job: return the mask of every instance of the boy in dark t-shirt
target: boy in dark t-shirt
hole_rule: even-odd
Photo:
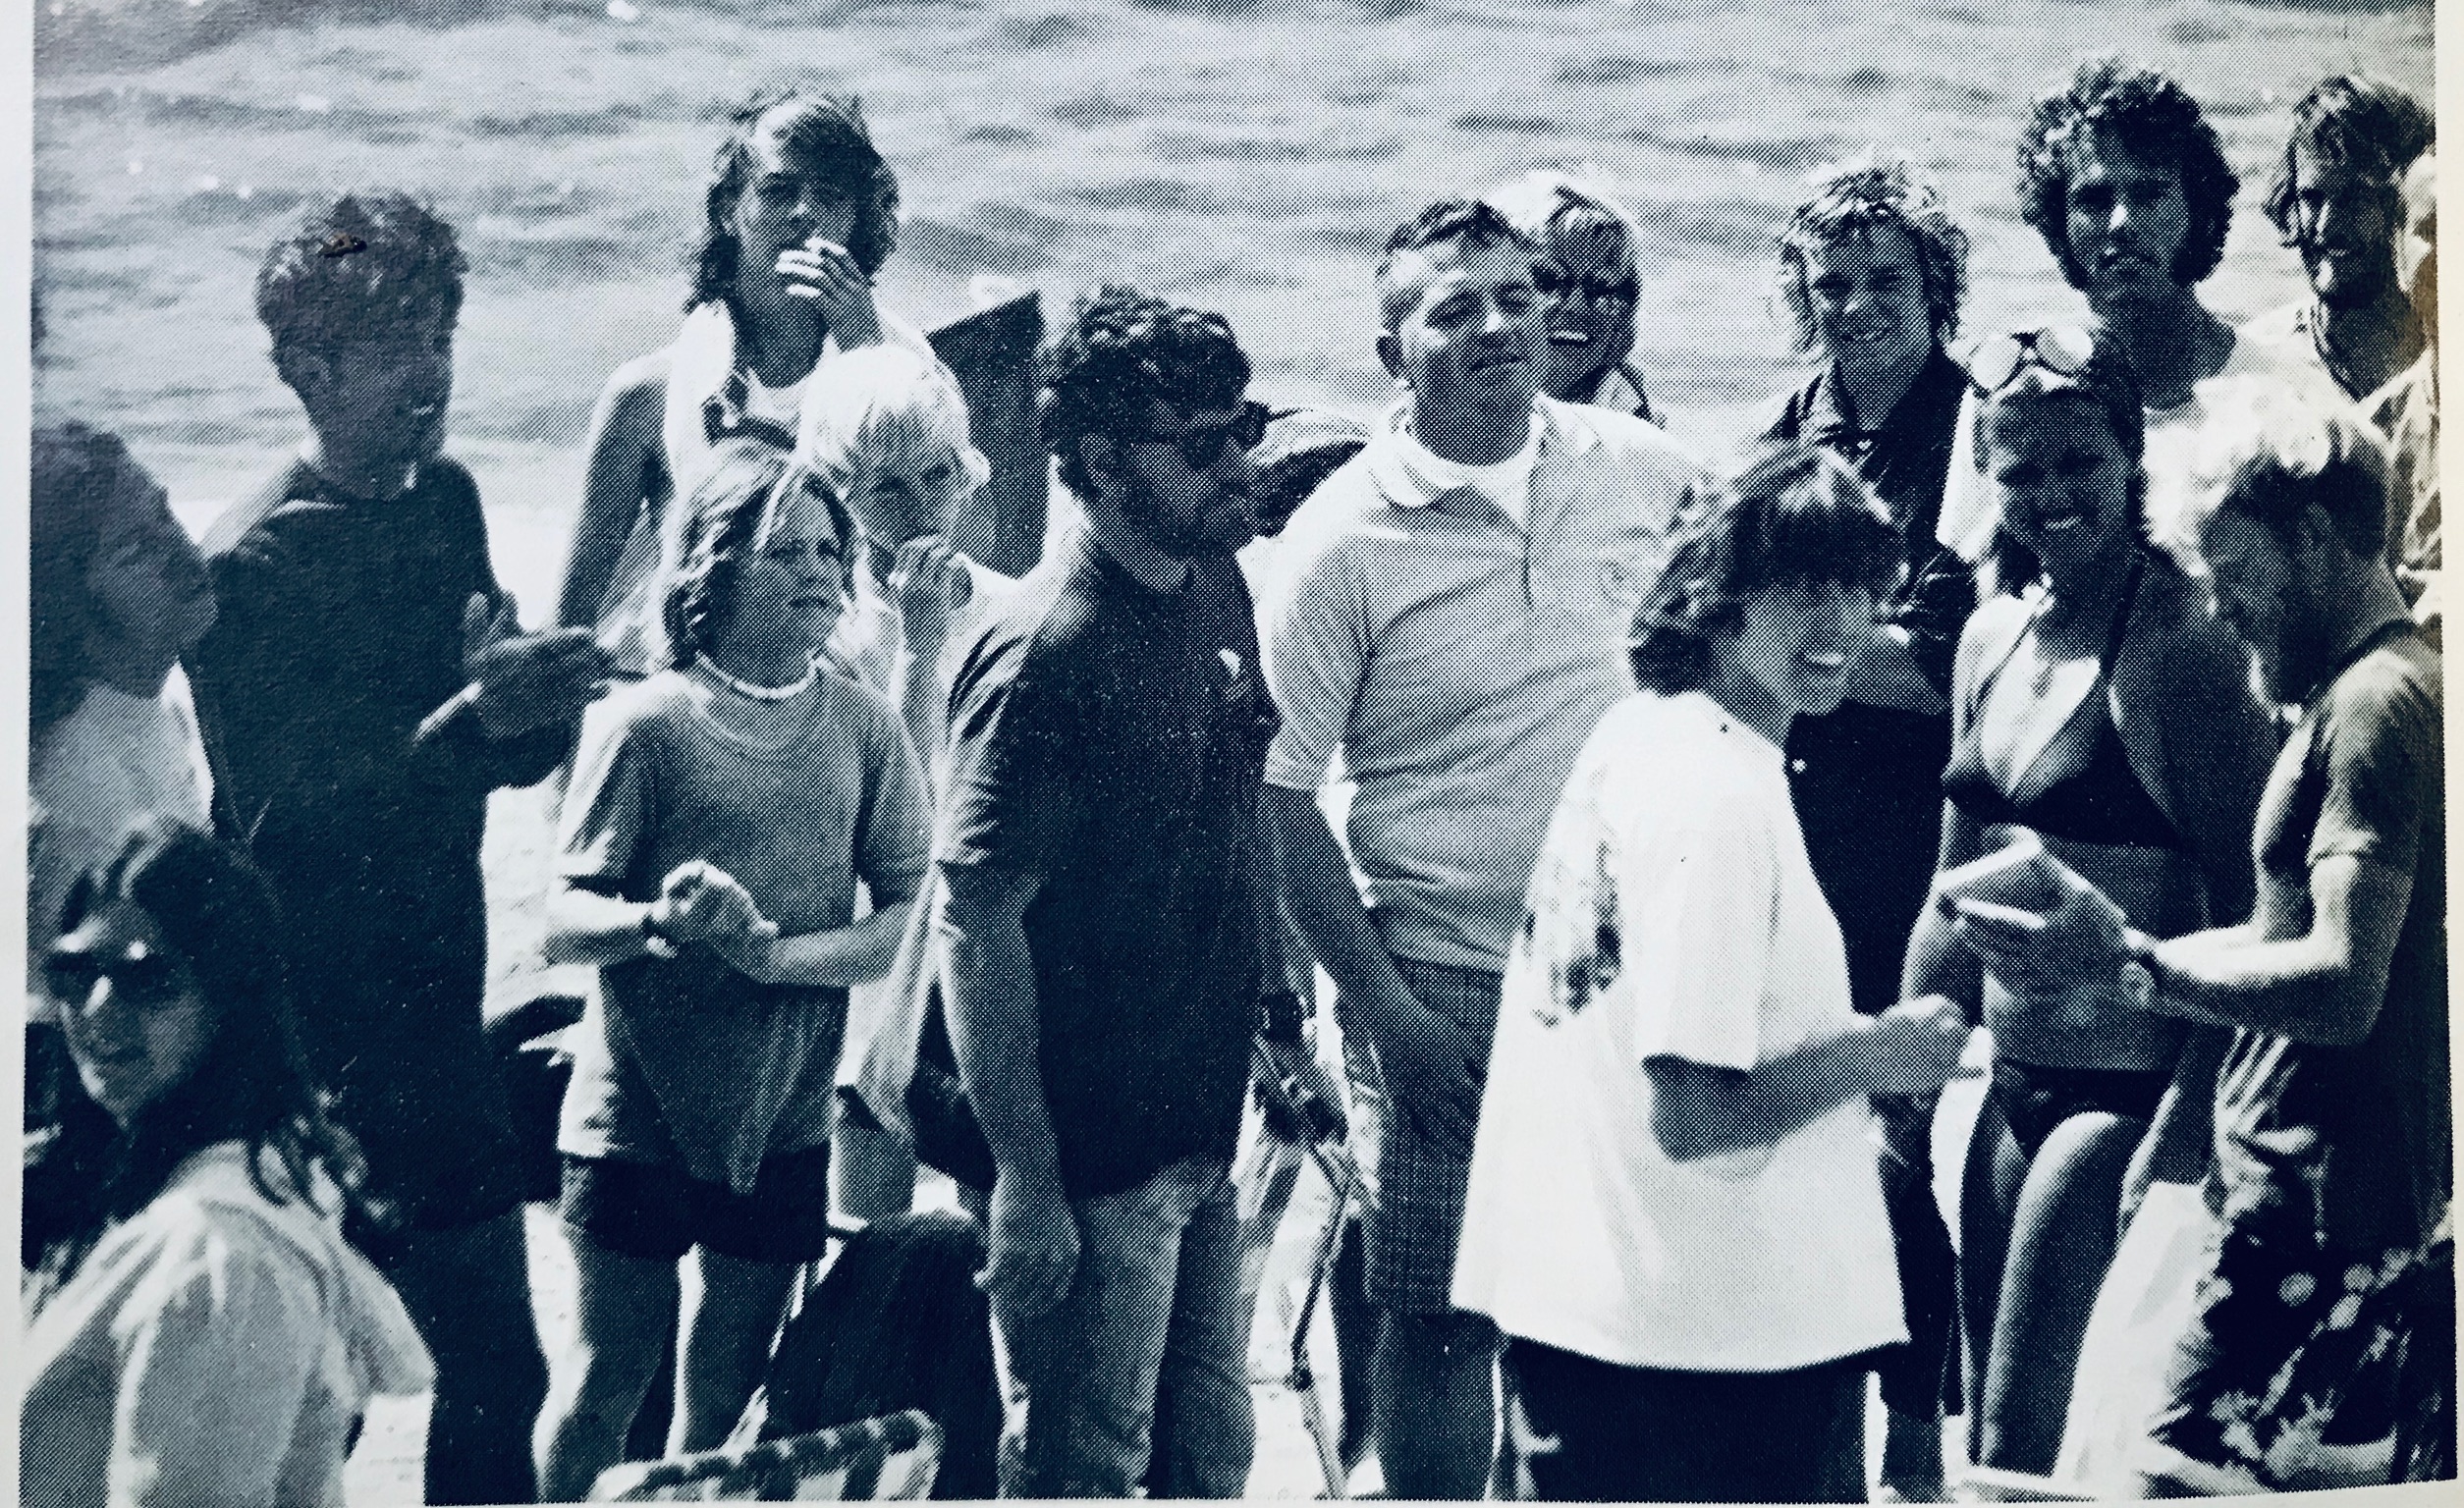
[[[427,1440],[426,1502],[527,1502],[534,1493],[528,1434],[546,1384],[527,1297],[515,1149],[501,1087],[483,1048],[480,1013],[486,936],[479,851],[489,791],[539,781],[558,763],[607,663],[583,632],[524,636],[493,572],[475,482],[441,451],[465,264],[451,229],[401,193],[363,193],[316,209],[267,254],[255,293],[278,371],[303,404],[312,439],[256,497],[220,517],[204,541],[220,615],[190,664],[224,812],[278,891],[292,944],[287,959],[311,1065],[367,1157],[370,1189],[402,1217],[372,1252],[403,1295],[437,1363],[437,1396]]]
[[[2210,1205],[2219,1222],[2192,1320],[2170,1363],[2166,1399],[2136,1461],[2151,1496],[2289,1490],[2452,1475],[2452,1443],[2420,1432],[2452,1385],[2454,1313],[2441,1227],[2451,1192],[2440,671],[2384,564],[2385,463],[2377,443],[2347,414],[2260,405],[2221,491],[2195,521],[2220,614],[2246,642],[2274,700],[2303,709],[2271,777],[2256,821],[2257,909],[2249,922],[2161,942],[2124,930],[2109,902],[2065,873],[2069,895],[2036,935],[1981,915],[1962,918],[1961,933],[1996,971],[2113,982],[2148,1009],[2238,1029],[2218,1083]]]

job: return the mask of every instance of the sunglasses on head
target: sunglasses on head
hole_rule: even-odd
[[[1253,400],[1243,402],[1235,416],[1205,423],[1194,423],[1174,433],[1148,431],[1135,437],[1148,443],[1176,447],[1186,468],[1196,472],[1213,465],[1221,458],[1227,445],[1235,445],[1244,452],[1257,447],[1275,413],[1264,404]]]
[[[43,966],[46,988],[54,999],[68,1006],[82,1006],[91,997],[95,986],[106,977],[112,981],[115,993],[139,1009],[155,1010],[178,1003],[188,984],[185,968],[171,955],[133,947],[116,958],[70,948],[55,948],[46,958]]]
[[[1544,261],[1535,264],[1533,271],[1534,286],[1545,296],[1554,297],[1578,293],[1589,303],[1636,301],[1639,294],[1639,284],[1634,278],[1614,279],[1599,273],[1586,274],[1578,278],[1553,263]]]
[[[2094,340],[2085,332],[2072,327],[2053,327],[2041,330],[2012,332],[1983,341],[1967,366],[1970,381],[1980,393],[1989,396],[1999,392],[2031,365],[2059,377],[2072,378],[2083,376],[2095,354]]]

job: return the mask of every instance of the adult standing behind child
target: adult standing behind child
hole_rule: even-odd
[[[255,497],[221,515],[204,541],[220,615],[192,659],[192,681],[229,813],[278,894],[310,1064],[368,1158],[371,1191],[401,1206],[404,1225],[377,1249],[437,1362],[424,1482],[429,1503],[526,1501],[535,1490],[526,1438],[546,1382],[528,1300],[517,1140],[481,1019],[487,931],[479,857],[489,792],[542,780],[568,749],[575,720],[608,671],[604,655],[579,631],[525,635],[492,566],[476,482],[442,451],[465,264],[452,228],[405,194],[354,193],[314,209],[266,255],[255,293],[277,371],[300,399],[312,432],[301,455]]]
[[[536,1438],[544,1495],[577,1499],[617,1458],[672,1325],[678,1325],[678,1397],[671,1452],[719,1445],[757,1383],[795,1270],[827,1250],[832,1100],[849,987],[885,973],[927,860],[926,802],[915,760],[890,705],[820,658],[845,604],[858,535],[835,491],[774,447],[741,440],[722,446],[686,507],[681,566],[665,593],[670,669],[612,696],[587,718],[564,812],[547,944],[551,957],[599,966],[560,1121],[564,1224],[577,1268],[577,1336],[559,1350]],[[700,1303],[679,1320],[679,1261],[697,1248]],[[876,909],[856,917],[859,880]]]
[[[702,228],[684,323],[674,343],[626,364],[610,378],[592,419],[584,490],[559,601],[558,622],[593,628],[621,671],[637,676],[659,669],[659,583],[678,561],[673,499],[690,494],[723,440],[748,437],[787,452],[795,445],[801,403],[820,373],[849,351],[886,342],[934,359],[923,334],[878,307],[871,284],[897,245],[899,187],[853,97],[791,90],[759,94],[734,113],[703,195]]]

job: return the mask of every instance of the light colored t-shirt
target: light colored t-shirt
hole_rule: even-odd
[[[1806,856],[1780,749],[1702,695],[1634,694],[1609,712],[1581,753],[1549,830],[1510,960],[1478,1127],[1452,1296],[1456,1306],[1492,1317],[1506,1332],[1617,1365],[1688,1371],[1777,1372],[1814,1365],[1905,1340],[1895,1261],[1866,1100],[1857,1097],[1769,1146],[1678,1163],[1668,1157],[1652,1127],[1654,1096],[1645,1061],[1662,1055],[1743,1072],[1854,1020],[1842,939]]]
[[[756,743],[720,721],[713,700],[736,697],[703,673],[667,672],[609,695],[586,714],[572,784],[565,799],[557,867],[560,877],[630,900],[649,901],[677,865],[700,859],[733,875],[786,936],[846,927],[853,920],[859,880],[879,902],[913,895],[927,863],[928,810],[917,763],[892,711],[878,694],[828,669],[801,697],[769,710],[778,736]],[[749,1191],[764,1158],[826,1142],[847,1002],[845,990],[755,983],[699,942],[669,958],[645,957],[603,967],[575,1040],[575,1064],[560,1119],[561,1152],[682,1166],[693,1177]]]
[[[20,1358],[27,1383],[21,1420],[22,1502],[30,1507],[340,1508],[350,1431],[372,1394],[416,1395],[432,1384],[430,1357],[392,1287],[341,1235],[338,1198],[321,1187],[319,1209],[300,1199],[276,1159],[265,1158],[265,1181],[287,1197],[275,1204],[250,1182],[244,1144],[233,1140],[196,1153],[141,1212],[105,1233],[72,1277],[30,1317]]]
[[[1685,498],[1712,483],[1702,465],[1659,429],[1630,416],[1540,399],[1528,528],[1516,526],[1488,499],[1462,487],[1433,493],[1402,458],[1400,405],[1359,455],[1329,478],[1289,524],[1263,565],[1260,619],[1266,678],[1284,725],[1268,755],[1266,781],[1285,789],[1317,790],[1339,756],[1356,787],[1345,834],[1385,945],[1418,961],[1496,971],[1503,967],[1549,813],[1576,753],[1604,711],[1633,688],[1625,645],[1633,608],[1665,561],[1670,522]]]

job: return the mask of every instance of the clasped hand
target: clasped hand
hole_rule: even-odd
[[[705,942],[739,972],[761,983],[774,982],[777,973],[775,958],[780,933],[779,925],[766,918],[743,886],[724,870],[697,859],[678,866],[663,880],[660,897],[652,903],[651,920],[656,936],[674,945]]]

